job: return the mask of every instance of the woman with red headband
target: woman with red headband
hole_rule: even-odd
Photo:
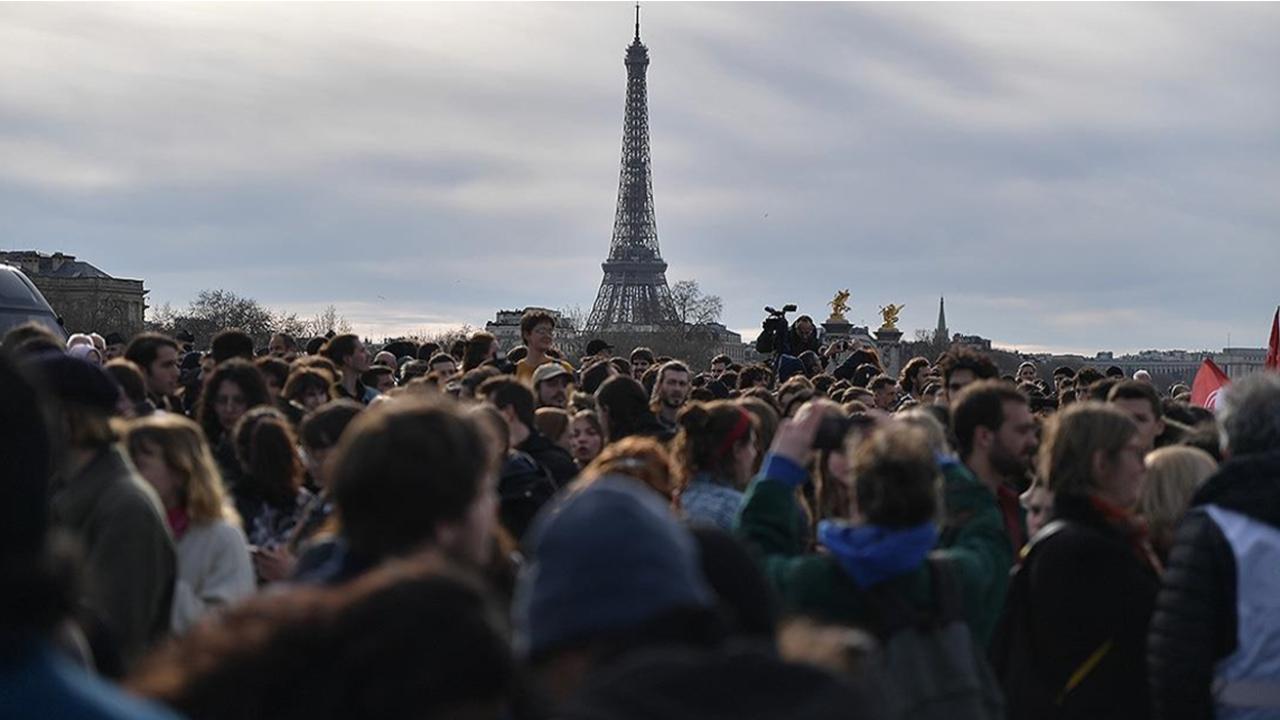
[[[709,403],[692,403],[683,408],[677,417],[678,432],[673,448],[680,480],[679,504],[689,522],[713,525],[730,532],[743,499],[742,492],[751,476],[756,456],[756,433],[754,417],[735,402],[727,401],[714,401]]]

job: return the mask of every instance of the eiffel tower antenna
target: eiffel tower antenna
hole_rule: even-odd
[[[635,30],[635,41],[638,42],[640,41],[640,5],[638,1],[635,6],[636,13]]]

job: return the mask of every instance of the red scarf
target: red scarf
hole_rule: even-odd
[[[166,510],[167,521],[175,539],[180,539],[188,529],[190,524],[190,519],[185,507],[181,506],[177,506]]]
[[[1093,508],[1100,513],[1106,522],[1123,533],[1129,541],[1137,557],[1144,562],[1159,575],[1163,571],[1163,567],[1150,542],[1148,526],[1144,519],[1130,511],[1110,503],[1095,495],[1088,495]]]

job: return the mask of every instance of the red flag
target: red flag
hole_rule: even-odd
[[[1280,307],[1273,318],[1273,325],[1271,330],[1267,354],[1264,365],[1264,369],[1272,371],[1280,372]]]
[[[1228,376],[1210,359],[1205,359],[1198,371],[1193,382],[1191,396],[1191,403],[1211,410],[1216,408],[1220,394],[1230,382]]]

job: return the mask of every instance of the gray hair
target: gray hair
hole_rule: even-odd
[[[1221,446],[1235,456],[1280,450],[1280,373],[1253,373],[1229,385],[1218,407]]]

